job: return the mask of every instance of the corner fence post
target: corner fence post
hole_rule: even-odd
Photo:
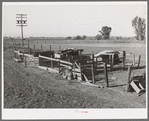
[[[127,84],[126,91],[129,92],[130,92],[130,84],[131,78],[130,80],[131,76],[131,66],[128,66],[128,73]]]
[[[107,86],[108,88],[109,86],[108,78],[107,69],[107,63],[104,63],[104,73]]]
[[[125,64],[126,54],[124,50],[123,53],[123,67],[122,67],[124,71],[125,67]]]

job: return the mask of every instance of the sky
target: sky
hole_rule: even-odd
[[[95,36],[100,33],[98,32],[103,26],[107,26],[112,27],[111,36],[124,36],[126,37],[135,36],[133,26],[132,28],[131,20],[137,16],[147,19],[147,2],[8,2],[3,2],[2,11],[2,24],[3,24],[2,28],[3,36],[9,36],[14,37],[21,36],[21,27],[16,26],[16,14],[27,14],[27,27],[23,27],[23,31],[24,37],[61,37],[82,35],[91,36]]]

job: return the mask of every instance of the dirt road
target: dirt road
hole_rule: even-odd
[[[81,83],[74,80],[71,81],[65,80],[60,76],[57,74],[53,74],[47,71],[39,69],[40,68],[32,68],[30,67],[24,68],[24,65],[21,63],[14,63],[13,61],[14,53],[10,50],[5,50],[4,55],[4,108],[145,108],[146,106],[146,94],[144,94],[139,97],[137,96],[135,92],[133,93],[120,92],[112,90],[108,88],[98,88],[90,86],[79,84]]]

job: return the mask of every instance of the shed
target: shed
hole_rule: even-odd
[[[99,52],[95,54],[94,55],[94,60],[97,61],[105,61],[109,63],[109,59],[110,57],[108,56],[112,55],[114,57],[114,61],[113,64],[118,64],[120,62],[119,58],[119,54],[121,54],[117,51],[111,50],[106,50]]]

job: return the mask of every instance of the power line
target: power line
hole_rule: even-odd
[[[17,24],[16,26],[20,26],[21,28],[22,42],[22,47],[24,47],[24,44],[23,39],[24,41],[23,36],[23,27],[26,26],[27,26],[27,19],[26,21],[27,17],[27,14],[15,14],[18,16],[15,18],[19,19],[18,18],[20,19],[15,21],[17,21],[16,25]]]

